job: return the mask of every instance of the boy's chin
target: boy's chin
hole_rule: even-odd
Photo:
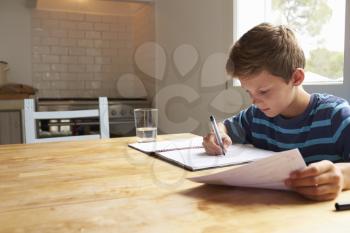
[[[266,111],[268,112],[263,112],[265,116],[269,117],[270,118],[276,117],[278,114],[277,113]]]

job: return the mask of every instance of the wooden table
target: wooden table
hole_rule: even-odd
[[[350,211],[334,212],[334,201],[326,202],[315,202],[309,201],[294,193],[290,192],[203,185],[187,181],[186,177],[212,172],[216,170],[208,170],[195,173],[186,171],[127,147],[127,143],[134,142],[135,138],[124,138],[92,141],[0,146],[0,232],[38,232],[42,233],[59,232],[123,232],[132,233],[139,232],[214,233],[223,232],[246,233],[254,232],[265,233],[280,232],[299,233],[305,232],[329,233],[350,232]],[[189,134],[160,136],[161,139],[187,138]],[[350,201],[350,192],[343,192],[337,200]]]

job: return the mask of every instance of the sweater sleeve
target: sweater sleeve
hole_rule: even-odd
[[[253,110],[254,112],[253,106],[252,106],[247,109],[243,110],[236,115],[232,117],[225,119],[223,122],[226,128],[231,139],[234,143],[251,143],[251,133],[250,129],[253,116]]]
[[[350,162],[350,107],[348,103],[347,102],[343,102],[343,103],[339,105],[334,109],[331,120],[333,134],[333,138],[336,144],[337,154],[342,157],[343,162]]]

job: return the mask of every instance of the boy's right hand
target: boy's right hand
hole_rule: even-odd
[[[221,147],[219,145],[216,139],[214,132],[210,132],[209,134],[204,137],[203,136],[203,140],[202,144],[207,154],[216,155],[221,155],[222,153]],[[228,147],[233,144],[231,139],[226,133],[220,132],[225,152],[226,152]]]

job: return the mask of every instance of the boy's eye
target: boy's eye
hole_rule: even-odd
[[[256,96],[263,96],[267,94],[268,94],[269,90],[258,90],[255,95]],[[244,90],[249,94],[249,96],[253,98],[253,94],[250,94],[252,93],[248,90]]]
[[[266,90],[262,91],[257,92],[261,95],[264,95],[268,93],[268,91]]]

